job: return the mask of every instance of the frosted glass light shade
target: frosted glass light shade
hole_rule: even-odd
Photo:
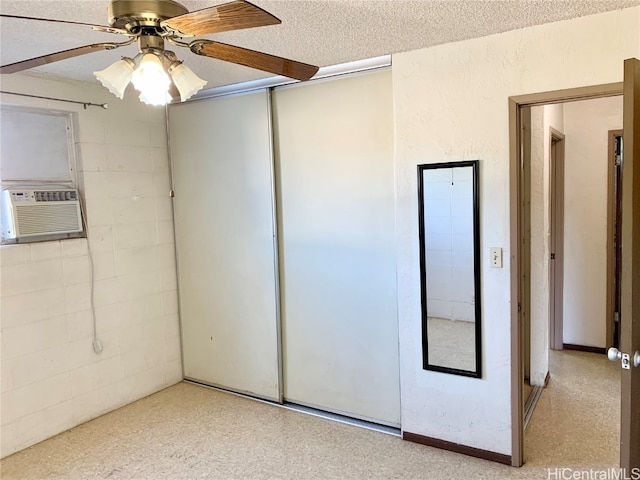
[[[132,74],[131,81],[135,88],[141,93],[140,100],[151,105],[165,105],[167,102],[169,88],[171,81],[160,60],[155,54],[148,53],[143,55],[142,59],[139,66]]]
[[[193,71],[180,62],[176,65],[171,67],[169,70],[173,82],[179,91],[181,99],[184,102],[204,87],[207,82],[198,77]]]
[[[134,72],[135,64],[133,60],[124,56],[121,60],[117,61],[105,69],[103,70],[94,72],[95,77],[113,94],[118,98],[122,99],[126,88],[131,80],[132,76]]]
[[[140,93],[139,98],[142,102],[148,105],[159,106],[165,105],[170,101],[170,97],[168,92],[156,91],[150,91],[145,93]]]

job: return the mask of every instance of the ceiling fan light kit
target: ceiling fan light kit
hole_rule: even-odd
[[[169,69],[169,74],[170,74],[174,84],[180,93],[181,101],[184,102],[204,87],[207,82],[198,77],[195,73],[181,62],[173,62]]]
[[[88,26],[97,31],[126,35],[130,40],[120,43],[104,43],[89,45],[0,66],[0,74],[13,73],[98,51],[115,49],[138,41],[139,53],[135,58],[124,57],[103,70],[94,73],[97,79],[115,96],[122,99],[129,82],[140,92],[140,101],[152,105],[164,105],[179,96],[180,101],[185,101],[202,89],[207,83],[179,60],[174,53],[164,49],[165,39],[176,46],[188,48],[192,53],[253,68],[303,81],[311,78],[318,71],[318,67],[303,63],[239,47],[199,38],[186,43],[183,38],[247,28],[279,24],[280,20],[259,7],[243,0],[238,0],[192,12],[173,0],[111,0],[108,9],[109,26],[94,25],[77,22],[8,15],[0,15],[0,17],[61,23]]]
[[[167,103],[167,98],[169,94],[169,87],[171,83],[169,76],[165,71],[161,61],[154,53],[144,53],[140,61],[140,66],[132,73],[131,82],[140,93],[140,99],[145,103],[152,105],[163,105]]]
[[[204,87],[207,82],[199,78],[194,72],[179,61],[173,52],[165,50],[163,37],[145,33],[138,37],[140,54],[134,59],[124,57],[105,69],[94,73],[97,79],[112,93],[119,98],[122,99],[127,86],[130,82],[140,93],[139,98],[143,103],[156,106],[166,105],[172,98],[170,91],[172,83],[178,90],[181,101],[185,101]],[[136,69],[136,59],[140,60]],[[179,44],[174,39],[174,43]]]
[[[103,70],[94,72],[95,77],[101,82],[103,86],[109,90],[114,95],[120,99],[123,99],[124,93],[126,88],[130,82],[135,68],[135,63],[131,58],[123,57],[122,59],[117,61],[105,69]]]

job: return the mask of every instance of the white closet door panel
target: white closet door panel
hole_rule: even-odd
[[[217,98],[169,107],[170,144],[175,194],[174,200],[184,369],[187,378],[271,399],[279,399],[278,332],[276,301],[272,172],[269,101],[265,92]]]
[[[391,78],[389,70],[275,90],[273,97],[279,196],[281,279],[282,288],[284,388],[285,398],[290,401],[395,425],[400,423],[398,347],[394,235],[393,144]]]

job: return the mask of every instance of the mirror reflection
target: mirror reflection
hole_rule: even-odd
[[[477,176],[478,160],[462,162],[422,165],[418,166],[419,194],[423,356],[423,369],[476,377],[480,377],[481,367],[480,302],[478,220],[478,181]]]

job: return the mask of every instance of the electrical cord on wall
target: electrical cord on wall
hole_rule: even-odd
[[[95,303],[94,298],[95,290],[94,267],[92,255],[89,238],[89,231],[85,213],[86,211],[83,196],[79,194],[79,202],[83,226],[85,230],[86,238],[87,250],[90,272],[90,299],[92,323],[93,339],[92,345],[95,353],[100,354],[103,350],[102,344],[97,335],[97,324],[95,310]]]

